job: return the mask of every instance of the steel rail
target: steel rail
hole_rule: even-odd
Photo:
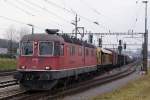
[[[0,71],[0,76],[7,76],[15,74],[17,71],[13,70],[9,70],[7,71]]]
[[[10,81],[6,81],[0,82],[0,88],[3,88],[11,86],[16,85],[18,84],[17,80],[8,80]]]
[[[23,94],[17,95],[18,96],[7,97],[8,100],[13,98],[13,100],[33,100],[33,99],[37,100],[41,98],[43,99],[41,100],[46,100],[59,98],[66,95],[71,94],[78,92],[80,92],[93,87],[94,86],[103,85],[101,84],[107,83],[126,76],[130,74],[131,74],[136,71],[136,69],[138,62],[130,64],[126,66],[123,66],[128,68],[117,69],[118,71],[111,73],[105,73],[104,75],[95,77],[93,79],[84,81],[82,82],[76,83],[78,84],[68,85],[68,87],[63,87],[59,89],[56,90],[58,91],[52,91],[36,92],[29,92],[29,93],[27,92]]]

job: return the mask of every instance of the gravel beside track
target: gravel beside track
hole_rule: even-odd
[[[10,76],[0,76],[0,82],[6,82],[4,81],[14,80],[13,75],[8,75]]]
[[[71,85],[68,85],[68,87],[64,87],[59,89],[56,90],[58,91],[41,91],[31,92],[21,93],[19,96],[19,94],[16,96],[12,96],[6,99],[11,100],[50,100],[62,98],[65,96],[73,94],[79,92],[86,90],[90,88],[93,88],[95,86],[109,82],[120,78],[128,75],[134,72],[135,72],[136,68],[135,63],[133,64],[130,64],[125,67],[119,68],[106,73],[104,75],[98,76],[90,80],[85,81]],[[134,65],[134,68],[133,66]]]
[[[114,91],[124,86],[130,82],[131,81],[138,79],[140,76],[139,72],[137,71],[135,72],[134,73],[122,78],[117,79],[117,80],[106,83],[107,84],[98,85],[94,87],[90,88],[85,91],[79,92],[75,94],[65,96],[65,97],[59,99],[62,100],[91,100],[95,97],[99,95],[100,96],[102,94]]]
[[[3,88],[11,86],[16,85],[18,84],[17,80],[8,80],[10,81],[6,81],[0,82],[0,88]]]
[[[1,88],[0,91],[0,100],[5,100],[9,99],[12,100],[10,99],[14,96],[16,96],[21,94],[27,91],[20,89],[19,85],[14,85],[9,87],[3,88]]]

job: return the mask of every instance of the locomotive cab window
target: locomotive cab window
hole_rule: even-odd
[[[24,55],[28,56],[33,54],[33,42],[22,42],[21,45],[21,54]]]
[[[70,53],[70,56],[75,56],[75,46],[70,46],[70,51],[69,49]]]
[[[63,56],[64,54],[64,44],[60,44],[59,42],[55,42],[54,47],[54,56]]]
[[[86,47],[86,56],[90,55],[89,54],[89,51]]]
[[[40,42],[39,45],[39,54],[41,55],[48,56],[52,56],[53,54],[54,45],[53,42]]]
[[[60,47],[60,56],[64,56],[64,44],[61,44]]]
[[[78,55],[81,56],[82,56],[82,48],[80,46],[78,49]]]
[[[59,42],[55,42],[54,45],[54,56],[59,56],[60,54],[60,43]]]

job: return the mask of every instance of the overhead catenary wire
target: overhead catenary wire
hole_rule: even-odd
[[[20,0],[16,0],[16,1],[18,4],[22,4],[26,7],[32,9],[30,10],[38,11],[40,11],[34,8],[34,7],[29,4],[25,2],[21,2]],[[61,27],[64,26],[60,24],[53,20],[48,17],[45,17],[41,15],[38,16],[41,16],[48,19],[48,21],[49,19],[51,23],[49,24],[56,27],[60,27],[62,29]]]
[[[17,3],[21,5],[25,6],[31,10],[38,11],[38,10],[32,7],[32,6],[25,2],[22,2],[25,0],[16,0]]]
[[[84,0],[79,0],[90,9],[95,13],[100,16],[102,16],[106,18],[107,17],[107,19],[111,19],[104,15],[96,9],[89,4]],[[105,27],[105,26],[101,24],[102,27],[107,30],[110,31],[110,30]]]
[[[26,2],[26,1],[31,4],[33,5],[31,6],[35,5],[33,6],[39,7],[43,10],[44,10],[49,13],[51,13],[58,17],[61,17],[51,12],[47,9],[43,7],[43,8],[36,4],[34,4],[34,3],[27,0],[23,0]],[[33,14],[23,9],[16,5],[16,4],[8,2],[12,5],[10,6],[12,6],[26,13],[26,14],[34,16]],[[60,6],[52,2],[48,2],[51,3],[60,8],[70,13],[75,14],[75,10],[73,13],[73,11]],[[81,17],[84,19],[93,23],[93,21],[83,16],[79,15]],[[68,21],[67,21],[67,22],[71,23]],[[49,0],[44,0],[47,1]],[[64,20],[66,21],[65,18]],[[18,1],[19,0],[17,0],[17,1]],[[20,4],[20,1],[19,2]]]
[[[0,14],[0,18],[14,22],[20,24],[27,25],[27,23],[20,21],[19,21],[15,19],[9,18],[10,17],[2,16]],[[35,25],[33,26],[41,29],[44,29],[38,26]],[[33,24],[32,23],[32,25],[33,25]]]
[[[84,4],[91,9],[92,9],[92,11],[99,15],[105,16],[102,14],[97,10],[93,7],[91,6],[86,2],[84,1],[86,0],[81,0],[80,1],[84,3],[82,4]]]
[[[53,2],[48,0],[43,0],[46,2],[51,5],[61,9],[67,12],[74,14],[77,14],[71,11],[71,10],[61,6]]]
[[[25,12],[25,13],[29,15],[36,16],[34,15],[31,13],[30,13],[16,5],[12,3],[8,2],[6,3],[8,3],[12,6],[20,10]],[[20,24],[20,22],[16,20],[13,20],[9,18],[5,17],[3,18],[8,19],[9,19],[12,21],[19,22]],[[58,26],[61,24],[56,25],[53,24],[53,26],[59,27]],[[40,28],[40,27],[33,25],[36,27]],[[22,24],[27,24],[25,23],[21,23]],[[20,0],[19,3],[21,3]],[[17,1],[18,1],[19,0],[17,0]],[[53,20],[53,22],[54,22],[54,21]],[[55,21],[55,23],[56,23],[56,22]],[[51,23],[51,25],[52,25],[52,24]],[[61,26],[62,26],[63,25],[61,25]]]
[[[82,18],[88,22],[89,22],[97,26],[98,28],[99,26],[99,24],[97,21],[94,21],[86,17],[81,15],[78,13],[78,16]],[[101,24],[100,26],[103,26],[101,28],[105,29],[109,31],[109,29],[108,29],[104,26]],[[77,11],[75,11],[72,9],[70,9],[74,12],[76,12],[77,15]]]
[[[86,17],[79,14],[78,12],[78,15],[77,12],[72,9],[69,9],[61,6],[56,3],[53,2],[49,0],[43,0],[46,2],[51,5],[61,9],[71,14],[76,15],[77,14],[77,15],[82,18],[88,22],[90,22],[95,25],[97,25],[93,22],[96,22]],[[103,25],[102,27],[106,29]]]
[[[111,19],[109,17],[101,13],[101,12],[92,6],[84,0],[79,0],[90,9],[95,13],[100,16],[102,16],[106,18],[107,17],[107,19]]]
[[[27,24],[21,21],[16,20],[8,17],[2,16],[0,14],[0,18],[11,21],[21,24]]]
[[[11,4],[11,6],[12,6],[20,10],[25,12],[26,14],[32,14],[26,11],[24,9],[21,9],[20,7],[14,4],[9,2],[9,4]],[[57,23],[58,25],[55,25],[54,24],[52,25],[52,23],[51,24],[52,26],[60,27],[60,26],[63,26]],[[17,0],[17,2],[21,4],[22,2],[19,1]],[[5,19],[10,19],[10,18],[5,18]],[[19,22],[18,21],[14,20],[13,21]],[[21,24],[24,24],[24,23],[21,23]],[[31,6],[30,6],[31,9]],[[32,8],[34,8],[32,7]],[[7,2],[8,3],[8,2]],[[27,6],[27,5],[26,5]],[[38,6],[39,7],[39,6]],[[44,9],[44,8],[43,8]],[[33,15],[33,14],[32,15]],[[12,21],[12,20],[11,20]],[[53,21],[54,22],[54,21]],[[56,23],[56,22],[55,23]],[[35,26],[35,25],[34,26]],[[36,27],[37,27],[37,26]]]
[[[21,11],[28,15],[32,16],[36,16],[35,15],[24,9],[23,9],[17,5],[13,3],[8,0],[6,0],[7,3],[15,8],[16,8]]]
[[[138,8],[138,1],[136,1],[136,13],[135,11],[136,15],[135,13],[136,16],[134,20],[133,27],[132,25],[133,30],[135,30],[138,20],[138,18],[140,14],[139,15],[140,10],[139,12],[140,8],[139,6]]]
[[[32,2],[28,0],[23,0],[26,2],[31,5],[41,9],[42,10],[48,13],[49,14],[57,17],[69,24],[71,24],[70,21],[69,21],[62,17],[53,12],[48,9],[44,7],[42,7],[39,5]]]

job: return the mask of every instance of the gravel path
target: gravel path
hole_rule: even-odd
[[[138,78],[139,78],[140,74],[139,73],[139,67],[136,72],[132,74],[121,79],[119,79],[117,80],[103,85],[88,89],[89,90],[83,91],[80,93],[75,93],[77,94],[67,96],[63,98],[60,99],[63,100],[89,100],[95,96],[108,92],[110,92],[119,88],[127,84],[129,81],[134,80]]]

